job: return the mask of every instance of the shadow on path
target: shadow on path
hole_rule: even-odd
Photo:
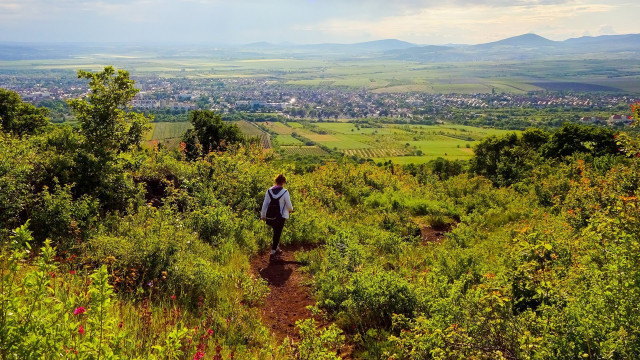
[[[270,261],[268,252],[255,257],[251,262],[251,266],[253,273],[267,281],[270,291],[261,310],[262,322],[269,327],[276,338],[280,341],[287,337],[297,341],[299,337],[298,331],[295,325],[296,321],[313,317],[307,306],[316,304],[310,293],[308,287],[302,286],[303,276],[297,269],[304,264],[295,260],[295,254],[300,251],[305,251],[309,247],[289,246],[283,248],[284,253],[278,258]]]

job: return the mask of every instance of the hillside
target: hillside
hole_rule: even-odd
[[[257,59],[276,55],[288,58],[307,59],[311,58],[340,59],[351,57],[382,60],[391,59],[425,62],[444,62],[495,61],[499,60],[564,58],[571,59],[577,56],[585,56],[591,58],[601,58],[606,55],[628,57],[640,52],[640,34],[614,35],[569,39],[562,41],[553,41],[535,34],[524,34],[493,42],[475,45],[438,46],[434,45],[419,45],[395,39],[389,39],[349,44],[328,43],[320,44],[299,44],[259,42],[244,45],[230,46],[191,45],[187,44],[161,46],[153,45],[120,44],[102,45],[98,44],[66,43],[39,44],[35,43],[0,43],[0,60],[61,59],[69,59],[80,56],[107,54],[140,58],[211,57],[230,59]]]
[[[8,358],[93,359],[404,359],[516,359],[637,358],[640,353],[640,284],[636,281],[640,276],[640,146],[635,133],[569,123],[551,131],[531,128],[521,133],[500,133],[477,142],[469,162],[438,159],[422,165],[402,166],[388,162],[381,164],[338,157],[312,164],[283,160],[242,137],[238,128],[211,111],[193,111],[189,116],[193,126],[176,149],[139,147],[149,120],[144,114],[119,110],[137,93],[128,73],[108,67],[97,73],[78,71],[79,78],[90,83],[88,96],[69,102],[79,121],[77,127],[49,125],[45,110],[23,103],[17,94],[0,88],[0,237],[0,289],[0,353]],[[272,230],[261,220],[260,207],[277,174],[284,174],[294,209],[284,228],[282,243],[285,255],[269,259]],[[635,121],[640,120],[640,104],[631,104]]]

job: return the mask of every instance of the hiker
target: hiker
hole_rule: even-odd
[[[293,210],[288,190],[284,189],[284,185],[286,184],[286,179],[284,175],[281,174],[276,177],[274,186],[267,190],[264,200],[261,212],[261,219],[273,228],[273,238],[272,249],[270,255],[270,259],[273,259],[282,254],[282,251],[279,247],[280,238],[281,236],[285,221]]]

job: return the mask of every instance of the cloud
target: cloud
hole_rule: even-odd
[[[597,31],[598,34],[601,35],[613,35],[617,34],[617,33],[611,25],[603,25],[605,26],[601,26]]]
[[[314,24],[303,25],[299,29],[309,31],[315,29],[333,36],[344,35],[356,38],[368,33],[373,38],[397,38],[434,43],[458,42],[462,39],[474,43],[496,40],[506,37],[534,31],[535,29],[546,27],[548,32],[556,24],[562,24],[570,19],[593,13],[602,13],[612,10],[613,6],[601,4],[591,4],[574,1],[561,4],[541,1],[519,1],[520,5],[496,7],[495,2],[489,5],[476,3],[462,7],[451,4],[432,8],[423,8],[411,14],[388,16],[375,21],[352,20],[344,18],[334,18]],[[462,1],[455,1],[456,5]]]
[[[0,40],[101,41],[163,41],[218,42],[291,41],[300,43],[365,41],[386,38],[396,38],[421,43],[437,43],[460,42],[473,43],[490,41],[527,32],[539,32],[543,36],[563,38],[588,32],[610,32],[604,26],[615,26],[619,32],[640,32],[638,23],[631,14],[640,10],[640,5],[619,2],[627,0],[359,0],[159,0],[0,0]]]

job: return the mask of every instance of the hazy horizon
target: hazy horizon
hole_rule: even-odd
[[[625,1],[555,0],[476,1],[464,0],[439,1],[425,0],[400,0],[390,3],[380,0],[372,0],[356,2],[333,0],[276,0],[269,2],[251,0],[232,3],[216,0],[119,0],[103,1],[81,0],[62,0],[52,3],[46,0],[0,0],[0,41],[23,43],[97,43],[154,45],[159,44],[200,44],[231,46],[263,42],[276,44],[289,43],[298,45],[328,43],[354,43],[390,39],[396,39],[422,45],[463,44],[480,44],[529,33],[534,33],[552,40],[564,40],[574,37],[640,33],[640,22],[636,21],[635,14],[640,13],[640,4]]]

